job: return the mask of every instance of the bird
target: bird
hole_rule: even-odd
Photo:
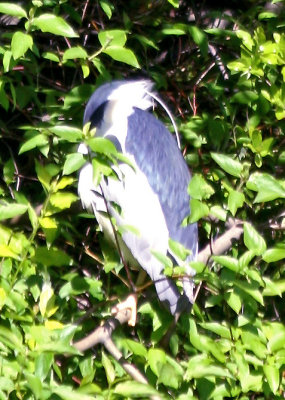
[[[193,277],[196,271],[190,266],[190,262],[196,259],[198,248],[198,232],[196,223],[186,225],[181,223],[191,214],[188,188],[191,178],[191,174],[174,137],[160,120],[151,112],[155,101],[160,103],[174,122],[167,107],[154,91],[154,83],[148,79],[110,81],[98,87],[89,99],[84,112],[83,125],[90,124],[90,129],[96,128],[96,136],[111,140],[119,152],[129,160],[112,166],[118,176],[105,176],[97,185],[93,179],[93,168],[90,160],[95,156],[84,142],[79,145],[78,152],[90,157],[79,172],[78,191],[83,207],[94,214],[107,239],[121,247],[121,252],[127,260],[134,260],[149,276],[154,283],[158,298],[174,316],[190,308],[194,300],[194,288]],[[182,280],[183,293],[179,290],[174,280],[164,274],[164,264],[158,254],[171,257],[175,265],[185,266],[185,274]],[[190,252],[187,259],[182,261],[171,249],[169,243],[170,239],[177,242]],[[117,232],[112,225],[111,216],[115,221]],[[131,227],[135,229],[128,229],[124,227]]]

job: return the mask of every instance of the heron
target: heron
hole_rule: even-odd
[[[83,207],[94,213],[97,220],[108,240],[122,247],[121,253],[125,258],[134,260],[149,275],[155,286],[158,298],[175,317],[194,302],[194,288],[193,277],[196,271],[189,265],[197,256],[198,242],[197,223],[186,225],[182,223],[190,214],[190,197],[187,189],[191,179],[191,174],[174,137],[162,122],[151,112],[155,101],[160,103],[170,116],[172,123],[174,122],[167,107],[153,89],[154,84],[149,80],[141,80],[118,80],[106,83],[98,87],[89,99],[84,112],[83,125],[90,123],[90,128],[96,128],[96,136],[108,139],[116,146],[117,151],[125,155],[130,162],[120,162],[115,168],[119,179],[112,176],[104,177],[97,186],[93,179],[93,169],[90,158],[96,157],[84,143],[80,144],[78,152],[89,155],[89,159],[79,172],[78,191]],[[183,266],[186,270],[179,288],[171,277],[164,274],[165,266],[158,254],[170,257],[176,265]],[[188,250],[188,257],[183,260],[171,249],[170,240],[178,243]],[[130,226],[136,229],[122,229],[120,234],[114,230],[110,217],[114,218],[117,228]],[[114,237],[119,235],[119,241]]]

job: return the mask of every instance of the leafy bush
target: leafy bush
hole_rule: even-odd
[[[285,9],[282,2],[231,2],[230,9],[223,8],[223,4],[177,0],[114,2],[107,0],[79,2],[72,0],[35,0],[27,2],[0,3],[1,20],[0,77],[1,132],[0,241],[1,270],[0,287],[0,359],[0,399],[94,399],[147,398],[158,395],[162,398],[189,399],[257,398],[280,399],[284,397],[285,329],[282,321],[285,285],[284,271],[285,243],[284,239],[285,153],[284,119],[285,115],[285,37],[283,30]],[[194,174],[190,189],[192,214],[189,221],[199,221],[200,249],[228,229],[226,222],[231,216],[244,221],[244,234],[224,255],[214,256],[207,266],[196,262],[198,297],[190,315],[182,315],[165,351],[159,343],[171,323],[170,316],[153,297],[141,303],[138,325],[133,329],[122,325],[113,335],[116,345],[128,360],[147,376],[148,386],[130,379],[120,364],[99,346],[81,355],[70,343],[85,335],[109,316],[112,305],[130,291],[125,284],[126,276],[117,254],[104,243],[95,220],[80,209],[76,189],[77,171],[84,163],[83,155],[77,154],[77,145],[87,136],[81,130],[84,105],[97,84],[109,79],[131,77],[135,75],[147,75],[153,79],[162,96],[168,99],[179,123],[186,159]],[[112,158],[112,151],[103,143],[96,143],[97,151]]]

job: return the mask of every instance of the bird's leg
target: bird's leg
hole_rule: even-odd
[[[112,308],[111,313],[115,316],[119,311],[127,309],[130,309],[131,313],[131,316],[128,322],[128,325],[131,326],[135,326],[136,322],[137,310],[137,295],[133,293],[134,294],[129,295],[124,301],[118,304]]]

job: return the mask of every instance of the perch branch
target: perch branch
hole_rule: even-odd
[[[234,219],[230,219],[228,223],[229,229],[225,233],[220,236],[212,243],[207,245],[204,249],[199,252],[198,257],[198,261],[206,264],[212,255],[221,255],[232,246],[233,239],[238,240],[243,232],[243,222],[239,220]]]
[[[148,384],[147,380],[141,372],[133,365],[127,362],[123,357],[123,355],[113,342],[112,337],[112,333],[118,326],[128,322],[131,318],[131,309],[125,309],[123,310],[119,310],[114,317],[109,318],[103,325],[96,328],[93,332],[83,339],[74,343],[74,347],[78,350],[82,352],[96,345],[101,344],[105,347],[110,354],[116,359],[129,375],[135,380],[141,383]],[[161,400],[160,396],[151,396],[151,400]]]

